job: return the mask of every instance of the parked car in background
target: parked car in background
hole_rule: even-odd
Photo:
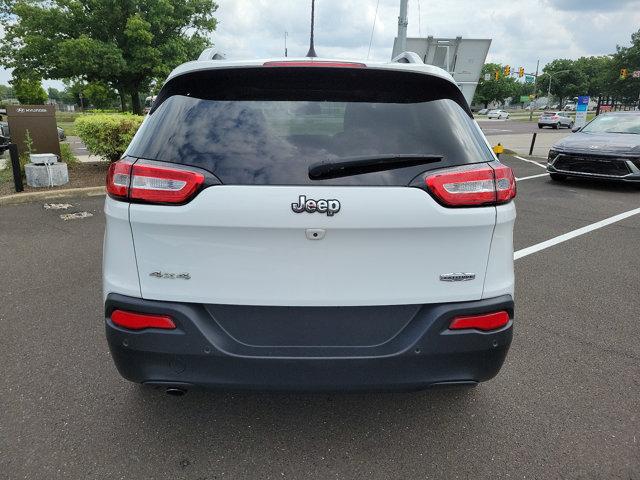
[[[576,111],[576,104],[572,102],[568,103],[567,103],[564,108],[564,111]]]
[[[337,62],[318,59],[281,59],[270,61],[195,61],[178,66],[170,75],[123,158],[111,164],[107,178],[103,272],[106,335],[118,372],[131,381],[156,385],[177,396],[190,387],[273,389],[416,389],[438,384],[473,385],[497,375],[511,342],[514,313],[513,231],[516,185],[512,170],[495,159],[462,94],[449,74],[433,65]]]
[[[608,113],[598,116],[584,127],[555,144],[549,152],[547,169],[553,180],[564,180],[568,177],[577,177],[596,178],[634,182],[640,182],[640,111]]]
[[[480,110],[477,113],[480,115],[487,115],[489,113],[489,109],[484,108]]]
[[[2,153],[7,149],[9,144],[10,144],[10,137],[9,133],[8,124],[5,122],[0,122],[0,153]]]
[[[569,128],[573,128],[574,124],[574,120],[570,117],[568,113],[561,111],[549,111],[542,113],[538,120],[538,127],[541,129],[545,127],[551,127],[557,129],[564,127]]]
[[[495,110],[491,110],[487,115],[489,119],[508,119],[509,117],[509,113],[503,110],[497,109]]]
[[[157,96],[149,96],[145,98],[145,100],[143,108],[143,112],[145,115],[148,114],[152,107],[153,103],[156,99]]]

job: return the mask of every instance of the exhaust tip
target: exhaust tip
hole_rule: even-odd
[[[177,397],[185,395],[187,391],[185,389],[178,387],[167,387],[165,391],[166,394]]]

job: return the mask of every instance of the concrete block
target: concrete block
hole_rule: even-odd
[[[46,153],[48,154],[30,154],[30,162],[34,164],[52,164],[57,163],[58,157],[54,154]]]
[[[64,163],[57,163],[50,165],[45,165],[25,164],[25,172],[27,181],[27,185],[34,187],[46,187],[63,185],[69,182],[67,165]]]

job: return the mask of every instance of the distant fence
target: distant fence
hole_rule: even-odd
[[[636,100],[632,102],[618,100],[612,97],[599,97],[597,106],[596,111],[596,115],[603,113],[614,111],[636,111],[640,110],[640,100]]]

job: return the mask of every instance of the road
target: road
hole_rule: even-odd
[[[506,134],[526,134],[537,133],[542,134],[564,132],[571,132],[571,130],[566,128],[562,128],[558,130],[548,127],[541,129],[538,128],[537,119],[534,115],[534,120],[530,122],[526,120],[516,120],[512,119],[506,120],[491,120],[481,117],[476,117],[476,120],[485,134],[488,136]]]
[[[101,248],[104,223],[101,197],[71,199],[68,211],[44,210],[42,203],[0,207],[0,289],[3,293],[0,305],[0,357],[4,390],[0,396],[0,478],[59,479],[330,479],[480,479],[484,478],[577,479],[640,478],[640,324],[638,320],[640,273],[640,215],[633,216],[516,260],[516,320],[514,341],[506,363],[498,377],[469,391],[437,390],[414,393],[354,394],[217,393],[194,391],[178,398],[123,381],[113,367],[104,337],[100,276]],[[520,250],[640,206],[640,188],[578,181],[554,184],[539,165],[504,156],[519,177],[515,249]],[[59,214],[85,211],[94,215],[83,219],[63,221]]]
[[[500,143],[507,148],[521,155],[529,154],[533,133],[537,133],[533,154],[540,157],[546,158],[549,150],[551,146],[563,138],[572,134],[571,129],[563,128],[558,130],[550,128],[538,129],[537,122],[533,122],[514,120],[489,120],[485,118],[476,119],[479,125],[487,137],[488,141],[493,145]]]

